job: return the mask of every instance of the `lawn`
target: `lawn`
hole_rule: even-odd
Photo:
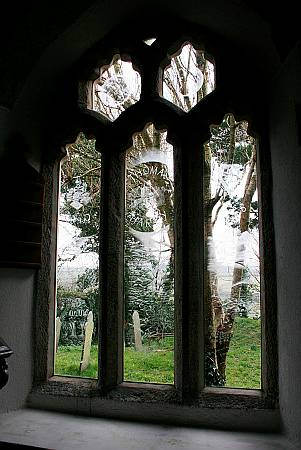
[[[261,327],[260,320],[243,318],[237,318],[234,325],[234,333],[231,341],[231,345],[227,357],[226,385],[230,387],[238,387],[260,389],[261,385],[261,372],[260,368],[261,364]]]
[[[237,318],[234,328],[234,333],[227,359],[227,380],[226,384],[228,387],[260,389],[261,384],[260,377],[261,344],[260,333],[260,320],[244,318]],[[125,348],[124,363],[124,380],[129,381],[163,383],[173,383],[174,377],[173,338],[166,338],[163,340],[146,343],[142,352],[136,352],[134,348]],[[60,346],[57,353],[56,362],[55,373],[60,375],[79,376],[91,378],[97,378],[97,347],[95,344],[91,349],[90,365],[81,375],[79,372],[79,366],[81,355],[81,346]]]

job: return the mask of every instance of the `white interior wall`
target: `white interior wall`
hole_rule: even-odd
[[[301,445],[301,386],[300,382],[301,364],[301,328],[300,324],[301,310],[301,278],[300,274],[301,262],[301,204],[300,200],[301,188],[301,142],[298,142],[298,137],[295,106],[301,103],[301,73],[300,54],[296,48],[290,55],[279,74],[275,78],[271,93],[272,97],[271,110],[271,143],[273,182],[273,203],[276,249],[277,282],[278,300],[279,362],[280,405],[284,424],[292,440]]]
[[[33,300],[34,278],[34,271],[30,269],[0,269],[0,335],[6,343],[14,352],[7,360],[9,371],[9,379],[7,385],[0,392],[0,412],[5,412],[9,410],[16,409],[23,407],[32,384],[33,362],[33,348],[32,343],[33,325]]]

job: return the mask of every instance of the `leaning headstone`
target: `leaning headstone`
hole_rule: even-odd
[[[55,328],[56,332],[55,349],[57,353],[57,351],[60,337],[61,327],[61,321],[60,317],[57,317],[56,320],[56,326]]]
[[[88,367],[90,359],[90,354],[92,338],[93,330],[94,328],[93,315],[92,311],[89,311],[85,325],[84,339],[83,343],[82,352],[82,356],[80,364],[80,372],[83,372]]]
[[[133,323],[134,329],[135,347],[136,351],[142,351],[142,344],[141,331],[140,320],[138,311],[135,310],[133,313]]]

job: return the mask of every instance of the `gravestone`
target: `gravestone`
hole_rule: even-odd
[[[141,331],[140,320],[138,311],[135,310],[133,313],[133,321],[134,331],[135,343],[135,347],[136,351],[142,351],[142,344]]]
[[[84,338],[82,350],[82,356],[80,364],[80,372],[83,372],[88,367],[90,359],[90,354],[92,338],[93,330],[94,328],[93,315],[92,311],[89,311],[85,325],[84,330]]]
[[[56,320],[56,328],[55,326],[56,333],[55,348],[56,353],[57,351],[60,337],[61,327],[61,321],[60,317],[57,317]]]
[[[61,322],[61,331],[60,340],[61,344],[66,345],[81,345],[83,341],[84,335],[84,328],[87,317],[89,311],[87,307],[84,299],[76,298],[70,297],[72,298],[67,298],[61,299],[58,303],[60,314]]]

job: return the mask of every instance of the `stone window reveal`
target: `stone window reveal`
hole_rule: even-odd
[[[67,375],[75,396],[80,382],[85,393],[93,392],[93,397],[165,403],[176,405],[190,403],[204,407],[215,405],[246,405],[263,408],[273,404],[274,375],[268,377],[273,353],[266,344],[271,332],[265,310],[271,306],[263,275],[270,272],[266,262],[267,211],[260,208],[261,201],[258,135],[251,128],[249,110],[244,116],[241,105],[232,108],[225,93],[226,80],[221,82],[219,65],[213,61],[214,52],[194,36],[190,39],[178,37],[175,44],[156,32],[156,39],[149,40],[144,35],[127,43],[117,39],[111,47],[107,44],[89,54],[87,66],[79,79],[79,114],[73,134],[78,139],[68,138],[67,157],[60,163],[67,185],[60,184],[64,197],[62,214],[69,214],[68,221],[76,227],[74,252],[95,255],[94,267],[89,261],[76,276],[71,288],[56,286],[57,309],[54,315],[55,327],[53,350],[56,377],[49,380],[49,389],[59,390],[57,383],[66,383],[62,375]],[[60,350],[69,345],[69,354],[77,347],[76,372],[64,371]],[[247,379],[236,377],[246,364]],[[157,357],[165,352],[167,356],[162,367]],[[57,281],[59,281],[59,264],[65,256],[61,254],[57,266]],[[153,352],[156,358],[148,361],[150,368],[147,372],[147,359]],[[136,363],[146,353],[144,362]],[[242,341],[246,346],[237,349]]]

